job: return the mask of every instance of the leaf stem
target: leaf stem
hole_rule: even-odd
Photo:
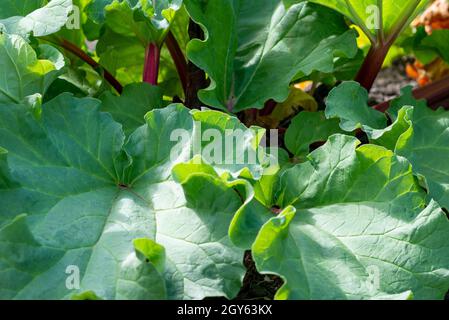
[[[166,39],[165,43],[175,64],[183,89],[185,96],[187,91],[188,76],[188,72],[187,61],[176,39],[171,31],[169,31]]]
[[[160,49],[158,45],[154,43],[151,43],[146,47],[145,60],[143,75],[143,81],[155,86],[158,84],[158,80],[160,60]]]
[[[389,50],[391,47],[392,43],[388,43],[384,44],[379,43],[376,45],[371,46],[370,50],[368,54],[365,58],[364,62],[355,79],[358,82],[369,92],[371,89],[382,67]]]
[[[101,69],[103,74],[102,75],[106,81],[108,81],[113,88],[121,95],[123,88],[119,81],[107,70],[103,67],[91,57],[80,48],[68,40],[62,39],[57,43],[53,43],[59,46],[70,52],[82,60],[95,69]],[[47,41],[52,42],[48,38]]]
[[[379,12],[378,29],[377,33],[378,41],[380,41],[380,43],[384,43],[385,41],[385,34],[383,26],[384,21],[383,16],[383,0],[379,0],[377,1],[378,5],[377,5]]]

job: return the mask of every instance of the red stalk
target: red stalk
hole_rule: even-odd
[[[187,61],[176,39],[170,30],[169,30],[165,43],[168,49],[177,69],[178,73],[185,95],[187,91],[188,75],[188,70]]]
[[[155,43],[151,43],[146,47],[145,60],[143,75],[143,81],[156,86],[158,83],[158,79],[160,59],[160,49]]]
[[[390,42],[386,44],[381,44],[373,45],[370,50],[364,61],[364,62],[355,79],[355,81],[359,82],[367,91],[370,91],[382,67],[391,45]]]
[[[123,90],[123,87],[115,77],[92,58],[86,53],[81,49],[74,44],[64,39],[56,44],[59,45],[76,56],[84,61],[94,69],[101,68],[103,72],[103,76],[105,80],[107,80],[116,91],[121,94]]]

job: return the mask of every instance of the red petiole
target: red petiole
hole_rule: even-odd
[[[154,43],[150,43],[146,49],[145,55],[145,59],[143,75],[143,81],[148,83],[152,85],[158,85],[158,80],[160,60],[160,49],[158,45]]]

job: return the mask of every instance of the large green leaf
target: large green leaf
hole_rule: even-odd
[[[331,91],[326,102],[326,116],[329,118],[340,118],[340,127],[348,133],[360,128],[366,133],[371,143],[383,146],[391,150],[395,150],[397,142],[400,136],[410,128],[414,108],[427,109],[427,104],[425,100],[417,100],[413,97],[412,86],[406,87],[401,90],[402,94],[390,103],[390,107],[387,112],[389,116],[393,121],[392,125],[387,126],[387,119],[386,115],[368,106],[368,92],[356,82],[345,82]]]
[[[430,197],[438,201],[441,206],[449,209],[449,168],[447,160],[449,153],[449,112],[442,109],[435,111],[425,107],[415,107],[410,116],[408,130],[403,133],[399,139],[396,146],[396,152],[400,155],[405,157],[412,163],[414,172],[425,180],[425,186],[428,190]]]
[[[196,39],[191,41],[188,46],[187,53],[190,60],[205,71],[212,80],[211,86],[199,93],[200,98],[205,104],[225,110],[236,112],[249,108],[261,108],[270,97],[278,101],[284,101],[288,95],[290,82],[300,75],[308,75],[313,71],[329,72],[333,70],[335,55],[352,57],[357,53],[356,36],[354,30],[349,30],[342,17],[326,8],[308,3],[296,4],[286,8],[282,0],[218,0],[212,1],[190,0],[185,3],[191,17],[205,29],[206,41]]]
[[[7,33],[14,34],[18,34],[26,38],[31,33],[35,36],[39,37],[49,35],[57,32],[65,25],[72,10],[72,0],[51,0],[48,4],[24,16],[8,16],[8,18],[0,20],[0,24]],[[22,4],[15,4],[21,8]]]
[[[412,95],[412,87],[403,88],[401,96],[391,102],[391,106],[388,112],[394,121],[390,126],[386,126],[386,117],[379,112],[367,106],[367,92],[356,83],[349,82],[341,85],[332,91],[327,101],[326,116],[331,117],[335,116],[341,118],[341,127],[347,131],[351,131],[357,128],[362,128],[367,134],[372,143],[383,146],[405,157],[412,163],[415,174],[424,179],[424,186],[428,191],[430,197],[437,201],[442,207],[449,208],[449,179],[448,170],[445,159],[449,156],[447,147],[449,140],[447,133],[449,125],[449,112],[442,110],[432,111],[423,100],[416,100]]]
[[[409,298],[412,292],[415,299],[442,299],[449,288],[449,242],[447,236],[449,229],[449,221],[444,213],[434,201],[425,208],[425,196],[414,178],[410,162],[379,146],[367,145],[356,148],[359,143],[355,138],[334,134],[326,145],[311,154],[308,162],[289,169],[281,176],[277,196],[277,204],[285,210],[277,217],[273,218],[262,227],[252,248],[258,270],[264,273],[274,273],[283,276],[285,284],[275,296],[279,299],[387,299]]]
[[[33,299],[78,298],[96,297],[101,298],[151,299],[158,298],[180,299],[184,298],[201,299],[207,296],[225,296],[232,298],[237,294],[244,272],[242,262],[243,250],[232,245],[227,235],[229,224],[247,197],[243,192],[247,183],[242,180],[227,182],[216,173],[213,167],[196,161],[181,164],[192,157],[191,151],[200,120],[206,128],[235,121],[222,113],[208,111],[192,114],[180,104],[154,110],[147,114],[145,124],[139,128],[126,140],[120,124],[113,121],[109,114],[99,112],[99,101],[92,99],[77,99],[65,94],[43,105],[39,118],[20,105],[0,106],[0,145],[8,151],[7,165],[4,160],[4,152],[0,156],[0,197],[2,204],[0,211],[0,297]],[[79,268],[80,286],[79,290],[69,290],[65,285],[75,267]],[[218,171],[238,174],[246,165],[221,164]],[[250,140],[234,148],[254,148]],[[177,129],[183,134],[173,136]]]
[[[374,130],[383,129],[387,126],[387,117],[382,113],[368,106],[368,94],[366,90],[360,86],[357,82],[350,81],[343,83],[331,91],[326,101],[326,109],[325,113],[327,118],[340,118],[340,127],[344,130],[350,132],[360,128],[371,135]]]
[[[12,35],[0,34],[0,68],[2,71],[2,75],[0,78],[0,104],[17,103],[21,103],[28,96],[36,94],[44,94],[48,87],[55,78],[57,73],[55,65],[48,60],[38,60],[36,54],[29,44],[22,38],[16,35]]]

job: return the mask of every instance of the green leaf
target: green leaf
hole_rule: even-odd
[[[161,57],[158,81],[158,85],[163,91],[165,96],[174,97],[184,97],[184,91],[173,59],[166,45],[163,45],[161,52]],[[174,36],[179,45],[179,46],[185,57],[186,53],[187,44],[190,40],[188,29],[190,18],[184,6],[176,12],[175,17],[170,26],[170,31]]]
[[[390,150],[394,151],[398,140],[402,134],[410,128],[413,116],[413,111],[415,107],[423,109],[427,109],[427,104],[425,100],[417,100],[413,97],[412,86],[406,87],[401,90],[402,94],[390,103],[390,107],[387,112],[393,121],[391,125],[387,126],[386,116],[380,112],[368,106],[368,95],[365,89],[355,82],[347,82],[334,89],[329,95],[327,101],[326,115],[328,118],[337,117],[341,119],[340,127],[344,130],[350,132],[360,127],[367,135],[371,143],[382,146]]]
[[[393,124],[382,130],[374,130],[372,134],[370,139],[371,143],[382,146],[390,150],[395,150],[397,142],[403,133],[407,131],[410,127],[413,116],[414,107],[410,106],[406,106],[399,110],[397,118]]]
[[[413,95],[413,86],[408,86],[401,89],[401,95],[391,101],[390,106],[387,112],[393,121],[397,120],[399,111],[405,106],[412,106],[420,108],[428,108],[426,100],[417,100]]]
[[[131,0],[125,0],[121,1],[115,0],[106,2],[110,4],[105,5],[104,1],[95,1],[88,6],[92,8],[99,5],[96,2],[103,4],[104,12],[104,22],[98,19],[102,19],[102,15],[95,14],[93,19],[103,23],[115,33],[128,36],[132,35],[137,37],[145,46],[152,42],[161,45],[167,33],[169,28],[175,17],[176,12],[181,8],[182,0],[160,0],[156,1],[146,0],[141,1]]]
[[[91,0],[86,8],[86,11],[89,16],[94,22],[99,23],[100,23],[104,22],[105,16],[105,7],[113,2],[113,0]]]
[[[285,136],[285,143],[287,148],[295,157],[304,158],[309,152],[310,145],[316,142],[325,142],[332,135],[338,133],[343,133],[339,126],[339,119],[326,119],[323,112],[301,112],[293,119],[291,124],[287,130]]]
[[[188,0],[185,6],[194,21],[202,25],[206,34],[206,41],[194,39],[188,45],[187,52],[189,59],[208,74],[212,81],[211,87],[200,92],[199,96],[202,102],[210,106],[235,112],[250,108],[260,108],[271,98],[277,101],[284,101],[288,96],[290,82],[301,74],[309,75],[313,71],[329,72],[333,70],[335,55],[353,57],[357,52],[355,31],[349,30],[342,17],[323,7],[308,3],[294,4],[287,9],[281,0],[256,0],[234,1],[222,0],[212,1]]]
[[[51,0],[48,4],[24,16],[8,16],[8,18],[0,20],[0,27],[3,26],[4,31],[10,34],[17,34],[26,37],[31,33],[36,37],[40,37],[52,34],[58,32],[65,25],[72,10],[72,0]],[[4,16],[3,15],[0,11],[0,16]],[[22,6],[22,4],[17,4],[18,6]]]
[[[0,105],[5,104],[20,103],[28,96],[38,93],[43,95],[55,77],[55,73],[53,72],[56,68],[54,64],[48,60],[38,60],[36,54],[29,44],[21,37],[13,35],[0,34],[0,68],[4,74],[0,79]]]
[[[106,29],[100,38],[96,48],[96,51],[100,58],[99,62],[102,66],[115,75],[118,80],[124,85],[143,81],[142,80],[142,75],[145,56],[145,49],[143,44],[136,37],[117,34],[108,28]]]
[[[102,100],[101,111],[110,112],[114,120],[122,124],[125,134],[128,135],[134,131],[139,127],[145,124],[144,116],[150,111],[154,109],[163,107],[162,92],[158,87],[152,86],[146,83],[141,83],[137,84],[132,84],[125,87],[121,95],[117,96],[109,92],[104,93],[100,98]]]
[[[445,236],[449,231],[449,222],[444,212],[433,201],[425,210],[425,197],[415,179],[409,162],[378,146],[366,145],[356,148],[359,143],[355,138],[334,134],[326,145],[311,154],[307,163],[300,164],[288,170],[282,175],[277,195],[277,204],[285,210],[277,217],[273,218],[262,227],[252,248],[258,270],[263,273],[280,274],[286,282],[276,295],[276,299],[385,299],[410,298],[410,290],[416,299],[443,299],[449,285],[449,242]]]
[[[235,119],[221,113],[209,111],[191,113],[180,104],[153,110],[145,116],[145,124],[132,133],[126,141],[120,124],[115,122],[109,114],[99,112],[100,102],[94,99],[77,99],[65,94],[43,105],[41,114],[37,117],[21,105],[0,106],[0,146],[8,151],[7,164],[4,152],[0,153],[0,198],[2,205],[0,213],[1,238],[0,272],[8,277],[0,277],[0,297],[23,299],[92,298],[113,299],[201,299],[207,296],[222,296],[233,298],[239,290],[244,271],[242,263],[243,251],[232,244],[227,234],[234,215],[247,200],[248,183],[242,180],[227,181],[220,177],[214,168],[202,162],[183,163],[191,159],[192,144],[202,122],[205,128],[232,128],[238,126]],[[246,165],[217,164],[218,172],[238,174]],[[76,290],[66,286],[74,267],[79,268],[80,288]],[[247,133],[248,144],[235,145],[237,155],[241,148],[255,147]],[[180,136],[172,136],[175,130],[180,131]],[[17,216],[25,212],[28,216]],[[16,215],[11,221],[11,213]]]
[[[394,1],[372,0],[310,0],[313,2],[327,6],[341,13],[350,19],[362,29],[371,40],[373,42],[377,42],[379,34],[382,33],[385,39],[396,36],[398,32],[402,31],[404,27],[408,25],[428,2],[427,0],[400,0]]]
[[[368,94],[366,90],[360,86],[357,82],[350,81],[343,83],[331,91],[326,101],[326,109],[325,113],[327,118],[340,118],[340,126],[343,131],[351,132],[357,129],[362,129],[370,136],[373,130],[378,129],[384,129],[387,125],[387,119],[384,114],[368,106]]]
[[[413,97],[412,86],[405,87],[401,91],[402,94],[391,102],[390,107],[387,112],[393,121],[391,125],[387,126],[387,120],[385,115],[367,105],[368,99],[368,95],[365,89],[355,82],[346,82],[332,90],[327,99],[326,118],[340,117],[340,127],[344,130],[350,132],[360,128],[366,133],[371,143],[382,146],[390,150],[394,151],[399,138],[412,127],[414,109],[428,109],[427,104],[425,100],[417,100]]]
[[[8,1],[4,1],[0,9],[0,19],[3,19],[15,16],[24,16],[41,7],[45,4],[46,0],[12,0]]]
[[[446,63],[449,63],[449,30],[433,30],[431,34],[427,34],[424,28],[420,28],[413,36],[405,40],[404,42],[408,49],[413,51],[413,53],[417,56],[421,63],[427,64],[432,62],[438,56],[442,58]]]
[[[405,157],[412,163],[414,172],[425,180],[425,186],[428,190],[430,197],[435,199],[442,207],[449,208],[449,181],[447,157],[449,156],[449,149],[447,148],[449,141],[448,129],[449,127],[449,112],[442,109],[434,111],[426,107],[415,107],[410,120],[411,125],[407,131],[400,137],[396,147],[396,152],[400,155]]]

